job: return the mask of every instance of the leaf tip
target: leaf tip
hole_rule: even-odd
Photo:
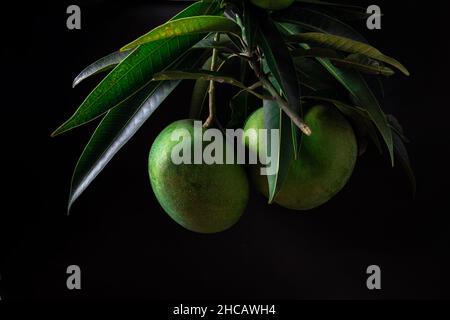
[[[136,46],[133,41],[132,43],[130,43],[126,45],[119,49],[121,50],[118,51],[122,52],[125,52],[135,48]]]
[[[409,77],[410,75],[410,74],[409,70],[404,67],[400,70],[405,74],[405,75]]]
[[[404,65],[397,61],[398,66],[397,66],[398,68],[404,75],[409,76],[410,76],[410,72],[409,71]]]
[[[54,138],[59,135],[58,129],[57,129],[51,133],[50,136],[52,138]]]
[[[80,78],[78,76],[73,80],[72,85],[72,89],[76,87],[80,82]]]
[[[391,165],[393,169],[395,166],[395,157],[393,147],[392,150],[389,150]]]
[[[65,125],[63,125],[59,127],[51,133],[50,137],[53,138],[59,135],[65,131],[63,126]]]

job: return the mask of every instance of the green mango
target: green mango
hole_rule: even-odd
[[[312,136],[303,136],[299,155],[297,160],[292,159],[286,180],[280,191],[275,198],[275,202],[286,208],[296,210],[307,210],[315,208],[327,202],[345,186],[353,171],[358,153],[356,137],[350,124],[339,111],[332,106],[316,105],[306,109],[304,120],[312,130]],[[267,177],[260,174],[260,165],[252,165],[251,170],[251,179],[258,190],[267,197],[268,193]],[[262,107],[254,112],[247,121],[244,129],[247,134],[249,129],[264,129],[264,111]],[[251,152],[258,152],[258,147],[266,151],[265,146],[252,145],[247,138],[245,143]]]
[[[233,226],[240,218],[244,212],[249,199],[249,183],[243,166],[236,164],[214,164],[208,165],[203,160],[201,164],[194,164],[194,120],[181,120],[171,124],[160,133],[154,142],[149,153],[148,168],[151,185],[158,202],[170,217],[183,227],[194,232],[210,234],[223,231]],[[172,160],[172,151],[176,146],[190,148],[191,158],[190,164],[175,164]],[[179,141],[173,141],[173,133],[182,130],[190,135],[191,139],[179,139]],[[204,150],[207,145],[200,141],[200,150]],[[223,138],[224,156],[227,141]]]

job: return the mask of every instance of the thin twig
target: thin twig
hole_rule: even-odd
[[[271,82],[260,72],[260,67],[259,69],[253,60],[250,65],[264,87],[272,96],[275,100],[279,106],[290,118],[294,123],[305,135],[310,136],[312,132],[308,125],[303,121],[303,119],[294,112],[293,112],[288,103],[284,100],[273,86]]]

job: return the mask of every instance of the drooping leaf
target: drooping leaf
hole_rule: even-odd
[[[78,76],[74,80],[72,86],[73,88],[86,79],[96,74],[109,70],[113,68],[129,55],[131,51],[124,52],[116,51],[96,61],[90,65],[80,72]]]
[[[181,36],[203,34],[212,32],[215,33],[219,32],[222,33],[231,33],[240,36],[240,27],[234,22],[226,17],[216,16],[210,16],[204,15],[202,16],[196,16],[176,19],[159,26],[151,31],[123,47],[120,51],[130,50],[140,45],[157,41]]]
[[[275,88],[280,88],[287,100],[289,107],[293,113],[301,117],[303,114],[300,97],[301,97],[300,84],[293,60],[280,32],[274,22],[265,15],[261,15],[259,18],[258,40],[264,55],[264,59],[272,75],[276,82]],[[294,153],[296,159],[300,148],[301,132],[297,126],[292,126],[292,134]]]
[[[168,82],[151,82],[129,99],[121,103],[115,108],[110,110],[101,121],[85,148],[75,168],[72,180],[68,206],[69,211],[73,203],[86,189],[111,160],[114,156],[132,137],[172,91],[177,87],[180,81],[172,81]],[[180,61],[179,66],[189,68],[195,67],[199,60],[198,53],[190,53]]]
[[[386,56],[377,49],[369,45],[343,37],[321,33],[312,32],[310,33],[301,33],[289,36],[289,39],[301,43],[316,44],[337,50],[354,54],[361,54],[373,59],[381,61],[394,66],[406,75],[409,76],[409,71],[399,62],[393,58]]]
[[[280,191],[287,177],[289,168],[294,157],[292,145],[292,123],[290,119],[280,108],[274,101],[270,101],[264,100],[264,113],[265,129],[267,129],[267,151],[268,153],[276,163],[269,164],[276,167],[275,174],[267,176],[269,195],[269,203],[272,203],[277,195]],[[271,133],[273,129],[279,130],[279,139],[275,144],[276,149],[272,151]]]
[[[110,72],[88,96],[77,110],[73,116],[57,129],[53,132],[52,137],[82,125],[98,117],[114,107],[144,87],[152,78],[154,73],[159,72],[163,70],[175,61],[195,44],[202,39],[202,34],[196,34],[157,41],[144,45],[138,47]],[[173,18],[177,19],[188,16],[195,16],[203,14],[213,14],[217,11],[218,5],[216,2],[196,2]]]
[[[153,80],[161,81],[168,80],[193,80],[214,81],[220,83],[225,83],[239,88],[245,90],[259,98],[264,99],[265,97],[260,94],[249,88],[239,81],[229,76],[225,73],[217,71],[199,70],[177,71],[171,71],[169,70],[158,73],[154,75]]]
[[[391,164],[394,165],[394,148],[393,144],[392,131],[383,112],[377,99],[362,76],[358,72],[348,69],[342,69],[335,66],[328,59],[318,58],[318,60],[333,77],[340,82],[343,87],[349,92],[357,104],[366,110],[379,131],[387,147],[391,161]],[[279,25],[288,33],[295,34],[297,30],[291,29],[289,25],[283,24]],[[303,44],[304,49],[309,49],[308,44]]]

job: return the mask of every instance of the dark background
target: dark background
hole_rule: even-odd
[[[268,207],[263,197],[253,192],[246,212],[241,221],[229,231],[214,235],[200,235],[184,230],[170,219],[158,205],[150,187],[147,174],[147,156],[154,137],[171,121],[187,117],[187,104],[193,83],[185,83],[161,107],[132,140],[122,150],[75,205],[70,216],[66,216],[66,204],[72,170],[95,125],[89,125],[57,138],[49,138],[50,133],[71,114],[100,78],[90,80],[71,90],[71,83],[77,72],[96,59],[113,51],[173,15],[184,4],[160,1],[124,1],[120,4],[106,1],[73,1],[82,8],[82,31],[69,31],[66,27],[66,9],[70,2],[29,4],[17,1],[1,5],[1,69],[2,192],[0,213],[0,293],[3,300],[28,299],[94,299],[117,298],[168,299],[364,299],[450,298],[448,176],[448,56],[448,12],[444,1],[411,2],[377,1],[384,14],[381,31],[368,31],[363,23],[354,24],[375,46],[404,63],[413,75],[409,78],[397,75],[385,81],[386,96],[383,102],[384,108],[399,118],[412,142],[409,149],[418,182],[418,193],[413,201],[401,168],[391,169],[387,160],[379,155],[373,146],[359,161],[350,182],[338,196],[324,206],[307,213],[293,213],[275,205]],[[382,268],[382,291],[369,291],[366,287],[366,268],[373,263]],[[73,263],[82,268],[82,291],[66,290],[66,268]],[[364,5],[373,4],[366,1],[353,1]]]

